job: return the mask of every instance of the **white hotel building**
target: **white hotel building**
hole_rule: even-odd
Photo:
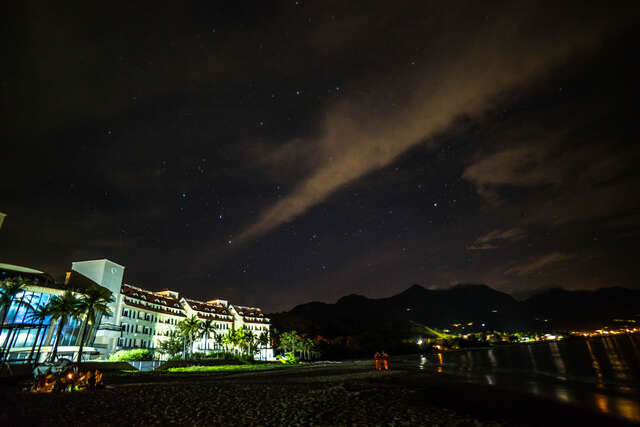
[[[101,286],[111,290],[114,301],[110,305],[112,317],[102,317],[96,331],[93,343],[86,343],[92,359],[104,359],[119,350],[137,348],[155,349],[175,331],[178,322],[194,315],[202,321],[210,320],[213,324],[217,335],[226,335],[230,330],[242,328],[251,331],[257,336],[264,332],[269,333],[269,319],[265,317],[260,308],[230,305],[227,300],[217,299],[206,301],[201,301],[180,297],[178,292],[166,289],[158,291],[152,291],[128,284],[123,281],[125,267],[106,259],[72,263],[70,275],[79,274]],[[194,345],[194,351],[199,352],[221,350],[212,333],[205,346],[203,337],[198,338]],[[256,357],[269,360],[274,359],[273,348],[260,348]],[[38,291],[42,293],[61,294],[60,285],[56,285],[50,292],[40,286]],[[25,352],[27,341],[22,348],[11,349],[12,353]],[[70,348],[70,353],[64,357],[72,356],[75,348]]]

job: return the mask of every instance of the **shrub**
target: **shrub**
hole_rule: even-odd
[[[126,362],[133,361],[149,361],[153,359],[152,355],[150,351],[146,349],[132,349],[130,350],[120,350],[115,353],[109,357],[109,361],[122,361]]]
[[[193,354],[189,360],[222,360],[232,362],[243,362],[248,360],[247,357],[226,352],[215,352],[206,354],[197,352]]]
[[[131,370],[132,366],[128,363],[123,361],[116,361],[114,362],[85,362],[81,363],[80,371],[89,370],[98,370],[104,373],[108,373],[113,372],[117,373],[126,370]]]
[[[254,364],[252,365],[226,365],[210,366],[196,365],[185,367],[174,367],[166,369],[168,372],[175,373],[202,372],[220,372],[243,371],[256,371],[272,369],[278,367],[271,364]]]
[[[294,364],[298,363],[299,359],[291,352],[288,352],[283,355],[279,355],[275,358],[279,361],[284,364]]]

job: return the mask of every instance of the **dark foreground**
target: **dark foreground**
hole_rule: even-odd
[[[213,374],[147,375],[105,378],[110,388],[97,391],[50,395],[21,393],[8,384],[1,389],[0,425],[160,425],[439,425],[443,426],[546,425],[625,425],[622,421],[525,395],[505,392],[485,386],[456,384],[430,375],[407,370],[395,370],[381,373],[373,371],[369,362],[351,362],[339,364],[285,368],[262,372],[225,373]]]

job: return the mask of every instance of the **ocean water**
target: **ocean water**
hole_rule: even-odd
[[[600,412],[635,422],[640,422],[640,334],[631,334],[589,338],[575,338],[559,341],[512,345],[487,349],[461,350],[419,357],[417,369],[450,376],[460,381],[484,384],[527,393],[573,405],[587,407]]]

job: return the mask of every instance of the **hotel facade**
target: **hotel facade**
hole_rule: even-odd
[[[8,277],[22,276],[34,281],[15,299],[29,303],[33,307],[46,304],[53,296],[62,294],[68,286],[80,294],[83,287],[95,285],[101,286],[111,291],[114,301],[109,305],[112,312],[110,317],[103,316],[88,330],[83,359],[106,359],[119,350],[140,348],[154,350],[155,357],[161,359],[165,356],[155,351],[161,343],[177,332],[178,323],[188,317],[196,316],[200,321],[210,321],[215,331],[208,338],[198,337],[193,344],[193,352],[209,353],[223,350],[220,341],[216,336],[224,336],[234,329],[243,329],[251,332],[257,337],[265,333],[270,343],[270,320],[265,317],[260,308],[234,305],[223,299],[202,301],[184,297],[176,291],[165,289],[154,291],[123,282],[125,267],[107,259],[73,262],[64,285],[55,284],[51,276],[37,270],[0,263],[0,280]],[[10,342],[9,361],[26,360],[36,346],[41,348],[38,360],[43,362],[50,352],[55,338],[56,329],[49,319],[40,325],[29,317],[29,308],[16,302],[9,307],[0,339],[0,343]],[[61,357],[76,358],[78,349],[78,338],[83,319],[72,318],[63,329],[58,353]],[[257,349],[256,358],[267,360],[274,359],[273,350],[269,344]],[[11,333],[8,325],[19,326],[18,332]]]

